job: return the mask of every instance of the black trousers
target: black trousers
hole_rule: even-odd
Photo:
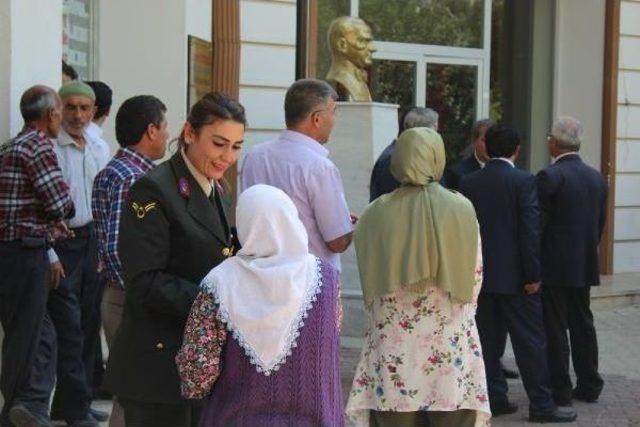
[[[198,427],[202,408],[199,404],[188,402],[182,402],[174,405],[168,404],[142,402],[118,397],[118,401],[123,406],[126,427]]]
[[[544,316],[548,345],[548,361],[552,388],[554,396],[560,399],[570,399],[572,394],[572,384],[569,372],[569,355],[571,355],[577,379],[577,389],[585,395],[596,399],[602,391],[604,383],[598,372],[598,348],[596,332],[590,305],[590,287],[544,287],[542,295]],[[570,340],[570,347],[567,335],[568,329]]]
[[[65,270],[66,276],[61,282],[59,288],[50,292],[47,308],[56,330],[58,352],[57,371],[57,379],[54,397],[51,407],[52,418],[72,421],[85,418],[88,413],[92,396],[91,388],[95,353],[100,320],[99,313],[96,309],[96,301],[100,290],[97,271],[97,248],[92,227],[87,227],[84,232],[78,234],[73,238],[58,242],[55,249]]]
[[[518,368],[530,402],[530,409],[542,412],[550,411],[555,407],[552,397],[547,362],[547,352],[541,299],[539,294],[533,295],[518,294],[508,295],[480,292],[476,319],[482,346],[490,401],[496,403],[506,402],[507,398],[508,386],[501,367],[500,358],[504,345],[504,334],[500,324],[505,325],[510,336]]]
[[[4,331],[4,339],[2,347],[2,370],[0,374],[0,390],[4,398],[4,405],[1,418],[6,419],[11,406],[17,403],[24,403],[32,400],[30,382],[45,317],[48,287],[47,276],[49,265],[43,240],[41,247],[27,248],[19,241],[13,242],[0,242],[0,322]]]

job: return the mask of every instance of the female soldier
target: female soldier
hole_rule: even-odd
[[[233,254],[234,250],[230,228],[216,182],[236,161],[243,139],[246,122],[244,108],[236,101],[218,92],[206,95],[192,107],[179,140],[179,150],[171,159],[157,167],[133,185],[122,213],[119,246],[126,291],[126,303],[122,322],[112,347],[105,382],[107,387],[119,400],[124,408],[126,425],[130,427],[179,427],[198,424],[198,413],[189,402],[181,399],[179,377],[174,359],[181,344],[185,322],[198,291],[198,284],[211,269]]]

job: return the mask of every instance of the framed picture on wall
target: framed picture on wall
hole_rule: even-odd
[[[192,36],[188,36],[188,56],[187,97],[187,113],[191,106],[205,94],[211,90],[212,82],[212,46],[211,42]]]

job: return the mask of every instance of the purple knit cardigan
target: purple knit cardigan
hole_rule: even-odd
[[[330,266],[322,262],[321,269],[323,283],[321,291],[309,312],[291,355],[279,369],[268,376],[258,372],[236,340],[229,334],[223,351],[220,375],[213,387],[202,415],[200,427],[224,426],[251,427],[318,426],[337,427],[344,426],[343,403],[340,379],[339,350],[339,333],[337,325],[338,273]]]

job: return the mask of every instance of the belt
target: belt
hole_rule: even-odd
[[[18,239],[10,241],[4,241],[0,242],[0,246],[11,249],[43,249],[47,247],[47,243],[44,238],[28,237],[23,237]]]
[[[74,233],[74,237],[77,238],[81,238],[85,239],[90,237],[92,233],[93,227],[93,222],[91,222],[86,225],[79,227],[74,228],[70,228],[70,230]]]

